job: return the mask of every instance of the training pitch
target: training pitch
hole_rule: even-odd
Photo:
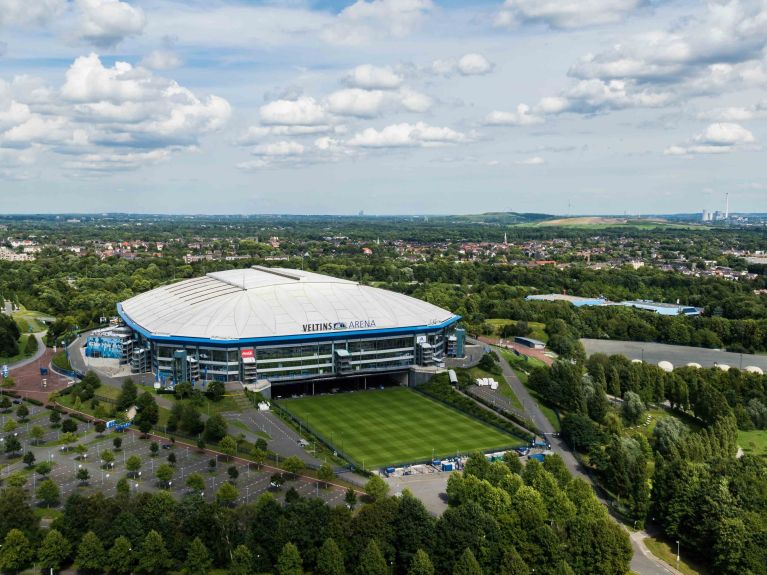
[[[280,405],[336,449],[345,453],[360,466],[372,468],[431,460],[432,454],[436,457],[444,457],[467,453],[471,451],[510,448],[522,444],[519,439],[456,411],[407,388],[379,390],[336,394],[277,401]]]

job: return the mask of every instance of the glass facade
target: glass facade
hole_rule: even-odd
[[[185,344],[166,341],[151,341],[134,332],[134,347],[146,349],[151,357],[151,368],[157,380],[166,385],[189,380],[196,382],[212,381],[253,383],[258,379],[267,379],[274,383],[348,375],[405,370],[414,365],[442,365],[445,356],[448,336],[453,332],[453,325],[430,333],[360,338],[341,338],[337,340],[274,345],[221,346],[213,342],[202,344]]]

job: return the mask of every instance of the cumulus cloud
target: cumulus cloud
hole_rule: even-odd
[[[441,59],[433,61],[431,68],[433,73],[442,76],[450,76],[457,73],[465,76],[478,75],[484,75],[489,73],[493,70],[494,66],[486,57],[478,53],[468,53],[457,60],[443,60]]]
[[[696,135],[685,145],[670,146],[663,153],[667,155],[681,155],[686,156],[702,154],[716,154],[727,153],[739,149],[750,148],[756,141],[752,133],[741,125],[729,122],[711,123],[704,132]]]
[[[169,50],[154,50],[141,60],[141,64],[145,67],[156,70],[167,70],[176,68],[182,65],[182,59],[174,52]]]
[[[323,106],[312,97],[303,96],[293,100],[277,100],[260,107],[259,114],[262,124],[269,125],[304,126],[316,126],[328,124],[328,116]]]
[[[303,154],[305,150],[305,146],[293,141],[280,141],[275,143],[263,144],[255,147],[252,151],[252,155],[263,156],[294,156]]]
[[[20,26],[45,24],[58,16],[65,11],[67,3],[66,0],[0,0],[0,25],[15,25]]]
[[[701,119],[729,122],[737,122],[759,118],[767,118],[767,100],[754,105],[748,106],[740,106],[716,108],[699,113],[697,117]]]
[[[447,127],[439,127],[431,126],[422,122],[416,124],[404,123],[389,125],[380,130],[373,128],[368,128],[354,135],[348,142],[348,146],[368,148],[424,147],[459,143],[467,139],[466,135]]]
[[[523,126],[537,124],[544,122],[543,117],[534,114],[529,106],[523,104],[519,104],[515,112],[497,111],[493,111],[485,117],[484,124],[490,126]]]
[[[377,117],[388,111],[397,111],[401,109],[412,112],[424,112],[432,106],[432,98],[410,89],[403,89],[396,92],[377,90],[366,90],[353,88],[335,91],[325,98],[325,107],[329,113],[341,116],[352,116],[360,118],[370,118]]]
[[[383,37],[391,37],[398,38],[406,36],[419,26],[423,18],[434,6],[431,0],[359,0],[342,10],[333,23],[322,32],[322,38],[331,43],[346,45],[356,45],[368,43],[372,40]]]
[[[506,0],[501,10],[496,17],[496,25],[502,27],[512,27],[525,23],[540,23],[553,28],[561,28],[565,29],[607,24],[619,21],[645,4],[645,0]]]
[[[11,84],[0,81],[0,147],[30,148],[43,146],[72,158],[64,165],[78,170],[97,169],[109,170],[121,163],[124,169],[138,168],[142,160],[159,161],[169,157],[174,151],[197,148],[201,135],[221,128],[230,116],[231,110],[227,101],[214,95],[199,97],[188,89],[169,79],[158,76],[143,67],[135,68],[126,62],[116,62],[112,67],[105,67],[96,53],[76,59],[67,71],[65,81],[60,89],[51,89],[37,79],[18,77]]]
[[[116,45],[126,38],[132,36],[140,35],[146,24],[146,18],[141,8],[135,7],[128,3],[118,0],[77,0],[77,5],[81,12],[81,19],[80,38],[99,47],[111,47]]]
[[[523,159],[514,163],[521,165],[528,165],[532,166],[545,164],[545,159],[540,156],[535,156]]]
[[[356,67],[347,74],[344,79],[345,83],[352,87],[370,90],[389,90],[399,88],[403,82],[403,77],[389,67],[379,67],[367,64]]]

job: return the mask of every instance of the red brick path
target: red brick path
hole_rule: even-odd
[[[52,349],[46,349],[43,355],[37,360],[24,366],[10,369],[9,376],[15,380],[16,386],[10,390],[14,391],[23,397],[30,397],[47,403],[50,394],[67,386],[68,379],[56,373],[50,368],[50,364],[53,353]],[[43,376],[40,373],[40,367],[48,367],[48,374]],[[45,388],[42,387],[42,379],[46,380],[47,384]]]

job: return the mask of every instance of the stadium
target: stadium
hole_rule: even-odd
[[[90,335],[85,354],[91,357],[110,357],[130,366],[133,373],[153,372],[156,381],[165,387],[186,380],[194,383],[210,381],[237,382],[262,388],[280,385],[396,373],[401,384],[444,366],[446,356],[462,356],[464,332],[454,328],[460,317],[435,305],[398,293],[316,273],[290,269],[255,266],[251,268],[215,272],[154,289],[120,303],[116,308],[125,325]]]

